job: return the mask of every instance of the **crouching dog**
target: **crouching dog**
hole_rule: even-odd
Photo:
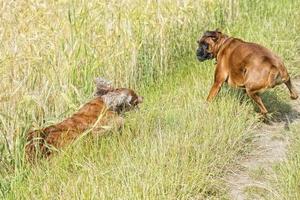
[[[72,143],[86,133],[95,133],[97,134],[105,132],[112,129],[117,129],[122,127],[124,123],[124,120],[122,116],[123,113],[138,107],[138,104],[142,103],[143,97],[137,95],[133,90],[126,88],[113,88],[110,82],[102,78],[95,78],[96,87],[95,98],[84,105],[74,114],[70,117],[57,124],[49,126],[40,130],[37,130],[29,132],[27,138],[27,143],[25,147],[26,158],[31,162],[35,161],[38,158],[47,158],[54,152]]]

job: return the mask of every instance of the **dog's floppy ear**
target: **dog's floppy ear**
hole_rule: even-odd
[[[216,29],[215,31],[207,31],[203,34],[205,35],[203,36],[210,37],[214,40],[212,41],[217,41],[220,37],[222,33],[218,30],[220,29]]]
[[[111,84],[111,81],[109,81],[101,77],[98,77],[94,79],[95,85],[96,83],[96,88],[94,96],[101,96],[108,93],[109,92],[113,90],[113,88]]]
[[[214,35],[214,31],[205,31],[204,34],[204,36],[209,37],[213,37]]]

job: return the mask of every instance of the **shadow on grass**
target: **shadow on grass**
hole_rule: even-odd
[[[295,120],[300,119],[300,104],[299,99],[297,100],[285,100],[278,95],[273,91],[267,91],[262,94],[261,93],[262,100],[266,107],[269,113],[268,116],[268,120],[264,123],[279,123],[284,122],[285,124],[285,129],[289,129],[289,125],[295,121]],[[250,99],[244,90],[237,90],[239,91],[233,93],[235,97],[239,99],[241,103],[247,101],[251,102],[255,111],[255,112],[259,113],[260,111],[258,107],[254,101]],[[289,95],[288,93],[285,95]]]
[[[285,122],[285,129],[289,129],[289,124],[293,123],[296,120],[300,118],[300,107],[296,105],[293,105],[296,103],[294,103],[289,100],[285,100],[281,99],[278,95],[274,94],[274,92],[266,91],[262,96],[263,101],[269,112],[270,113],[272,114],[270,118],[270,121],[275,123],[284,122]],[[295,100],[298,101],[300,100]]]

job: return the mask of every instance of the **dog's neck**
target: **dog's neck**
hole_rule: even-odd
[[[213,54],[216,59],[218,58],[218,55],[226,45],[226,42],[231,38],[226,35],[224,35],[221,39],[220,37],[220,41],[215,45],[213,50]]]

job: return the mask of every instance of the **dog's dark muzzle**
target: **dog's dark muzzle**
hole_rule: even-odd
[[[197,59],[201,62],[206,60],[214,58],[213,57],[213,55],[211,53],[207,52],[207,45],[203,45],[197,49],[196,53]]]

